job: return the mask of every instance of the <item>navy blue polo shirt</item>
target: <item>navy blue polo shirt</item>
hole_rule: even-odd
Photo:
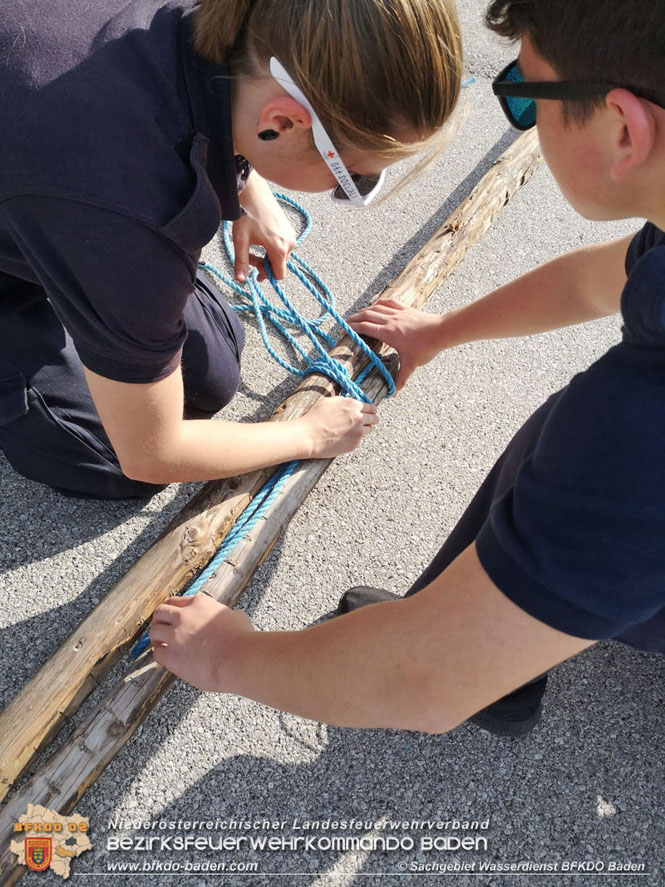
[[[626,259],[627,280],[620,303],[624,322],[621,341],[550,400],[534,418],[538,432],[519,456],[519,464],[510,484],[493,503],[476,541],[478,556],[489,577],[508,598],[539,620],[570,635],[591,639],[616,638],[640,649],[665,652],[665,233],[648,223],[631,243]]]
[[[231,132],[230,93],[226,69],[203,61],[192,47],[192,13],[186,2],[163,3],[158,0],[3,0],[0,16],[0,273],[42,285],[86,367],[103,376],[123,382],[150,382],[165,377],[177,367],[186,331],[183,321],[184,303],[192,292],[200,250],[215,235],[221,220],[240,216]]]

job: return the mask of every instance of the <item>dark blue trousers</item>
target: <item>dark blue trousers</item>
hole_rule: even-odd
[[[28,478],[52,486],[64,494],[96,498],[129,498],[150,496],[164,487],[129,479],[122,474],[115,453],[97,415],[74,344],[54,312],[42,287],[0,272],[0,449],[16,471]],[[188,332],[182,357],[186,411],[212,415],[227,404],[237,392],[244,333],[236,314],[207,278],[200,277],[186,306],[184,317]]]

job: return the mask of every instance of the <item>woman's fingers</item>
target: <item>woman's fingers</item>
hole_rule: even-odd
[[[361,322],[370,322],[379,325],[386,325],[391,319],[391,315],[368,309],[367,310],[358,315],[350,321],[351,325]]]
[[[193,596],[187,596],[185,597],[177,596],[169,599],[158,606],[154,611],[152,621],[153,625],[159,623],[167,625],[174,625],[177,621],[179,617],[179,611],[192,604]]]
[[[354,326],[359,323],[368,321],[376,323],[385,323],[390,317],[388,313],[378,311],[373,308],[367,308],[349,318],[350,325]]]
[[[265,266],[263,257],[256,255],[252,253],[249,253],[249,264],[254,267],[258,270],[258,282],[261,282],[267,279],[267,275],[265,270]]]
[[[364,411],[362,418],[363,430],[363,434],[369,433],[379,422],[379,417],[377,413],[365,413]]]
[[[284,250],[267,250],[267,254],[269,259],[272,273],[275,280],[280,281],[286,277],[288,260],[293,247],[285,247]],[[249,265],[255,267],[258,271],[258,283],[267,279],[264,258],[248,251],[247,257]]]
[[[380,314],[391,316],[395,315],[400,310],[394,306],[396,305],[380,301],[367,307],[366,311],[373,311]]]
[[[267,251],[273,274],[276,280],[283,280],[286,276],[287,269],[286,264],[291,251],[295,245],[285,244],[278,246],[268,246]]]
[[[360,417],[362,425],[361,430],[362,435],[365,436],[370,433],[379,422],[379,418],[377,406],[372,403],[361,403]]]
[[[374,305],[376,307],[380,306],[398,310],[404,310],[407,306],[400,302],[393,299],[389,298],[377,301]]]
[[[232,232],[234,251],[234,273],[236,280],[242,283],[246,280],[249,270],[249,238],[246,233],[246,229],[243,225],[234,224]]]

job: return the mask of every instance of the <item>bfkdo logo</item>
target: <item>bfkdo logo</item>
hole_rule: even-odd
[[[88,819],[77,814],[67,817],[39,805],[29,804],[26,813],[14,823],[14,831],[15,839],[11,840],[10,849],[18,858],[18,863],[34,871],[43,871],[49,868],[64,879],[69,877],[72,859],[87,850],[92,850],[92,845],[88,837]]]
[[[29,869],[36,871],[41,871],[47,869],[50,865],[52,857],[52,838],[48,838],[26,837],[24,845],[25,863]]]

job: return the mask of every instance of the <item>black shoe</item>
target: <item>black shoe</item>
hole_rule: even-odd
[[[531,682],[521,687],[469,718],[470,722],[483,729],[496,735],[503,736],[522,737],[527,735],[540,721],[542,710],[542,700],[547,684],[547,673]]]
[[[357,586],[348,590],[342,595],[337,608],[336,615],[340,615],[360,608],[367,605],[401,599],[400,595],[381,589],[365,586]]]

